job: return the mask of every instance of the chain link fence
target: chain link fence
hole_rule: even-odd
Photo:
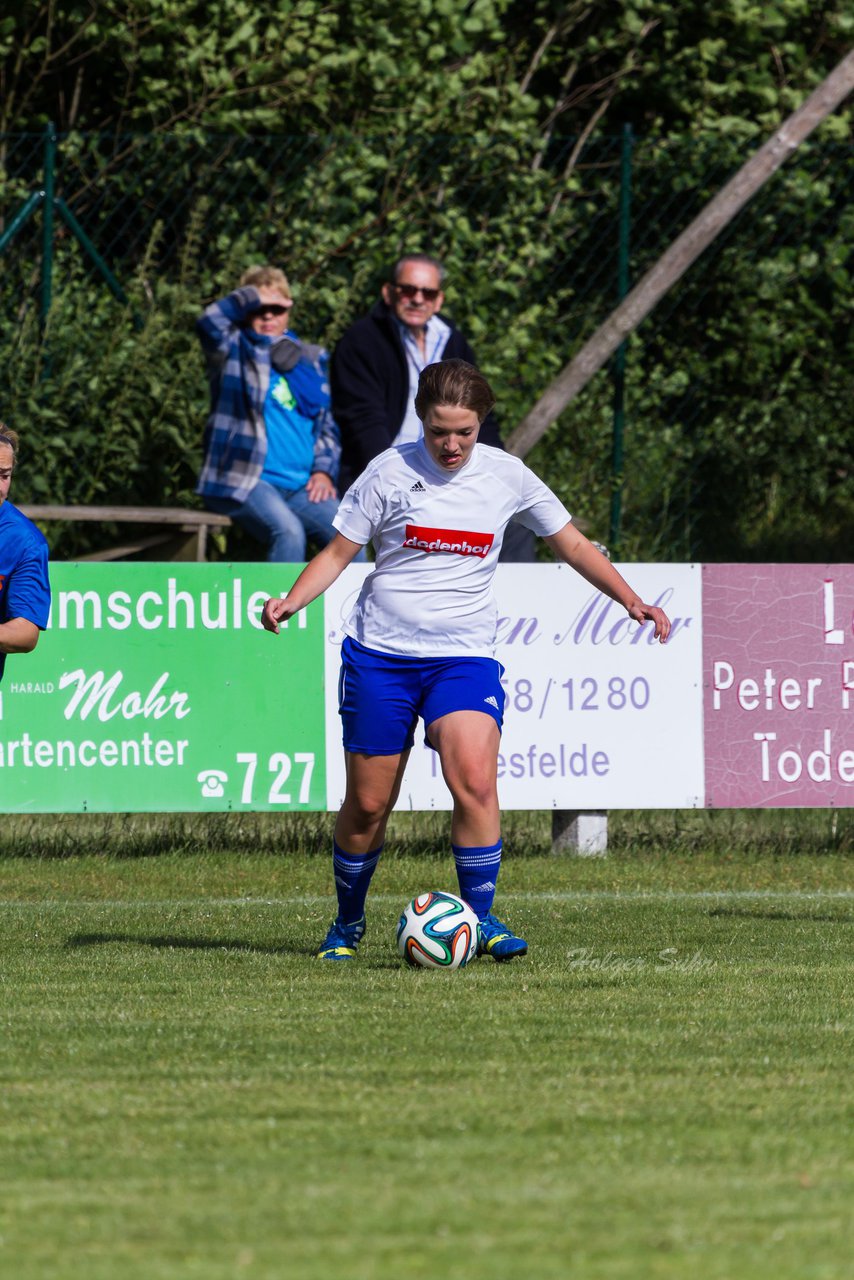
[[[202,305],[232,287],[247,264],[267,259],[285,267],[295,288],[297,330],[332,347],[341,330],[371,306],[390,261],[406,248],[436,252],[447,264],[446,309],[469,337],[497,391],[507,433],[620,298],[746,158],[745,143],[726,136],[697,141],[611,136],[548,142],[511,134],[418,138],[383,136],[55,135],[49,127],[43,134],[0,134],[0,415],[35,447],[23,459],[15,490],[18,501],[191,503],[208,393],[191,325]],[[627,558],[835,558],[854,520],[850,459],[852,450],[852,147],[817,135],[763,188],[626,344],[621,392],[603,370],[528,457],[591,531]],[[76,555],[92,533],[53,531],[55,554]],[[614,472],[614,421],[622,434],[622,465]],[[795,497],[805,512],[791,522]],[[615,486],[622,515],[615,527]]]

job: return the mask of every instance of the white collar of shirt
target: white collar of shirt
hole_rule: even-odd
[[[451,333],[450,325],[435,314],[427,322],[424,329],[425,339],[424,354],[410,327],[397,320],[398,327],[406,356],[409,379],[409,391],[405,416],[392,443],[396,446],[420,439],[422,434],[421,423],[416,414],[414,404],[420,373],[427,365],[441,360]]]
[[[397,320],[399,330],[408,361],[416,365],[419,374],[425,366],[439,360],[448,340],[451,330],[449,325],[437,315],[432,315],[424,326],[425,342],[425,350],[423,356],[420,345],[414,336],[411,327]]]

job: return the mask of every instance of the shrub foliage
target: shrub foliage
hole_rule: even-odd
[[[297,291],[296,328],[329,344],[373,301],[389,260],[408,247],[436,251],[448,264],[447,304],[497,388],[505,430],[510,430],[618,299],[619,209],[630,173],[629,275],[635,281],[745,158],[837,62],[854,26],[847,4],[781,0],[771,6],[733,0],[663,5],[647,0],[560,4],[553,0],[397,0],[324,7],[318,0],[278,0],[261,10],[230,0],[211,8],[182,0],[92,6],[67,0],[26,0],[0,24],[0,232],[43,181],[47,121],[58,128],[55,187],[120,281],[128,303],[115,300],[89,257],[57,214],[51,259],[43,254],[41,211],[21,227],[5,251],[0,276],[0,416],[21,430],[25,448],[15,490],[18,501],[191,503],[208,393],[192,326],[203,304],[231,287],[246,264],[267,258],[285,265]],[[842,110],[772,180],[634,335],[627,348],[621,555],[638,558],[843,559],[854,509],[852,476],[851,149],[848,112]],[[562,416],[529,458],[597,536],[608,539],[612,488],[613,385],[603,371]],[[57,556],[86,551],[99,530],[50,529]],[[43,284],[49,270],[52,299],[46,316]]]

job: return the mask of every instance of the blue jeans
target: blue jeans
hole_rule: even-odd
[[[332,522],[339,505],[338,498],[315,502],[310,501],[305,487],[295,490],[281,489],[261,479],[244,502],[210,497],[204,499],[209,510],[229,516],[265,547],[267,562],[302,562],[306,560],[306,545],[308,537],[322,548],[337,534]],[[363,551],[358,559],[366,558]]]

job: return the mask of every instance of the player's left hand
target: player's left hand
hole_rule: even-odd
[[[628,608],[629,615],[636,621],[643,623],[649,621],[654,624],[654,636],[661,644],[665,643],[670,633],[671,627],[670,620],[662,609],[656,606],[649,606],[641,602],[637,602]]]
[[[336,488],[331,478],[327,473],[316,472],[311,474],[306,486],[306,491],[310,501],[317,503],[337,496]]]

